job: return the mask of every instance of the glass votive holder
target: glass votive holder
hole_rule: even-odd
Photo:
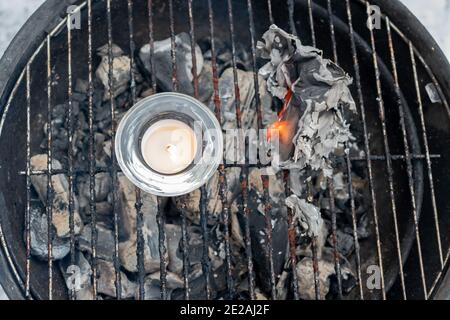
[[[155,195],[167,197],[186,194],[204,185],[211,177],[217,169],[223,158],[223,137],[221,127],[215,116],[207,107],[197,100],[187,95],[176,93],[159,93],[141,100],[128,111],[119,123],[116,136],[115,147],[117,160],[122,171],[131,182],[144,191]]]

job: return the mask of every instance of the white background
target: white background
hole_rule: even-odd
[[[410,9],[428,29],[444,51],[450,60],[450,0],[400,0],[410,8]],[[9,43],[25,21],[45,0],[0,0],[0,57],[4,53]],[[0,300],[7,298],[0,286]]]

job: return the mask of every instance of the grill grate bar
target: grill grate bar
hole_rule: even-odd
[[[361,77],[358,56],[355,41],[355,36],[353,28],[353,22],[352,13],[350,5],[350,0],[345,0],[347,1],[346,5],[347,9],[348,23],[350,31],[350,39],[352,50],[353,60],[359,103],[361,111],[361,119],[363,124],[364,140],[364,144],[367,160],[367,171],[369,178],[369,185],[372,202],[373,217],[376,240],[376,245],[378,262],[378,266],[380,269],[380,277],[382,296],[383,300],[386,300],[386,291],[384,282],[383,259],[381,248],[381,241],[378,223],[378,216],[377,203],[375,195],[375,190],[372,169],[372,161],[370,155],[370,143],[367,126],[365,109],[361,83]]]
[[[206,205],[207,198],[207,194],[205,186],[200,187],[200,219],[202,234],[203,241],[202,264],[202,271],[204,275],[205,279],[205,292],[206,298],[208,301],[211,297],[210,270],[209,252],[207,223],[208,219]],[[195,47],[196,43],[195,38],[195,30],[192,4],[193,0],[188,0],[189,21],[190,27],[191,48],[192,62],[193,67],[192,70],[193,77],[194,97],[198,99],[199,95],[199,84],[197,72],[197,59]]]
[[[342,300],[342,276],[340,262],[340,255],[338,250],[337,231],[337,220],[335,204],[335,199],[334,182],[332,177],[327,179],[328,186],[330,198],[331,223],[332,231],[332,239],[334,262],[335,266],[335,270],[337,278],[338,294],[338,298]],[[338,64],[338,60],[337,49],[334,26],[332,9],[331,0],[327,0],[327,9],[329,24],[330,34],[333,51],[333,59],[336,64]],[[351,172],[349,172],[349,186],[351,183]],[[348,147],[346,142],[345,149],[349,148]],[[346,155],[346,159],[348,162],[348,155]],[[359,252],[356,253],[359,255]]]
[[[114,233],[114,255],[113,260],[115,276],[115,283],[116,295],[120,298],[122,289],[121,280],[119,256],[119,221],[117,203],[115,202],[119,199],[117,192],[118,187],[117,184],[117,165],[115,155],[115,144],[114,144],[116,132],[115,105],[115,100],[113,96],[113,44],[112,27],[111,4],[111,0],[107,0],[107,12],[108,46],[108,81],[110,101],[111,125],[111,170],[110,174],[111,174],[113,188],[112,193],[112,198]]]
[[[52,97],[52,86],[51,43],[51,35],[47,35],[47,99],[48,97],[47,106],[47,113],[48,111],[47,120],[48,123],[47,128],[47,182],[47,225],[48,231],[47,235],[48,265],[48,297],[51,301],[53,297],[53,273],[52,268],[53,268],[52,245],[52,223],[53,201],[53,192],[54,194],[52,179],[52,110],[53,108],[51,99]]]
[[[236,167],[240,167],[244,166],[261,168],[268,167],[267,165],[257,164],[251,164],[247,165],[239,164],[224,164],[225,168]],[[368,158],[364,156],[355,156],[349,157],[350,161],[354,162],[367,161]],[[371,161],[386,161],[386,157],[382,155],[371,155],[370,158]],[[31,170],[30,175],[43,175],[47,174],[48,170]],[[411,154],[411,160],[425,160],[427,156],[416,154]],[[400,161],[405,160],[405,155],[391,155],[391,159],[395,161]],[[53,169],[52,172],[54,174],[67,174],[69,170],[63,169]],[[79,174],[88,173],[88,170],[81,168],[74,168],[74,173]],[[95,168],[97,173],[109,172],[110,168],[100,167]],[[430,159],[441,159],[443,156],[436,154],[430,154]],[[18,174],[21,175],[26,175],[26,171],[19,171]],[[120,171],[120,169],[117,170]]]
[[[296,248],[296,232],[294,222],[292,209],[289,207],[287,208],[288,226],[288,236],[289,252],[290,260],[292,275],[292,285],[294,297],[295,301],[300,299],[299,293],[298,278],[296,270],[297,263]],[[286,198],[291,195],[289,179],[290,174],[289,170],[283,170],[283,177],[285,188],[285,192]]]
[[[184,294],[185,300],[189,300],[190,295],[189,292],[190,291],[189,284],[189,253],[187,227],[185,204],[182,205],[181,214],[182,218],[181,223],[181,233],[182,231],[181,243],[183,262]],[[173,12],[173,0],[169,0],[169,10],[171,47],[172,69],[172,79],[173,91],[177,92],[179,87],[178,80],[177,71],[176,52],[177,48],[175,30],[175,24]],[[195,62],[193,60],[193,72],[195,69],[195,73],[194,77],[197,77],[196,72],[196,66],[194,66]]]
[[[202,254],[202,270],[205,280],[205,295],[207,300],[210,300],[211,296],[210,271],[209,246],[208,241],[208,230],[207,225],[208,217],[206,200],[207,202],[207,194],[206,187],[202,186],[200,189],[200,203],[199,207],[200,211],[200,221],[203,241]],[[198,77],[196,49],[195,30],[193,11],[193,0],[188,0],[188,7],[190,31],[191,47],[193,83],[194,91],[194,96],[197,100],[199,97],[199,82]]]
[[[189,241],[189,237],[187,231],[187,227],[186,212],[183,208],[181,211],[182,222],[181,227],[182,234],[181,241],[181,246],[183,254],[183,271],[184,283],[185,293],[184,291],[185,300],[189,300],[190,299],[189,276],[189,271],[190,263],[188,251],[189,249],[188,245]]]
[[[359,241],[358,237],[357,228],[357,222],[354,193],[352,182],[352,166],[347,144],[346,142],[344,149],[346,150],[346,154],[345,158],[347,167],[348,185],[348,190],[350,198],[350,202],[352,221],[353,235],[355,251],[355,259],[358,285],[359,289],[359,294],[362,301],[364,297],[362,281],[361,260]],[[332,46],[333,55],[333,59],[336,64],[338,64],[337,42],[336,41],[333,10],[331,0],[327,0],[327,7],[329,23],[330,34]],[[342,285],[340,285],[339,288],[340,290],[339,292],[342,296]],[[340,275],[339,276],[339,281],[341,282],[342,273],[336,273]],[[337,242],[335,243],[333,238],[334,249],[336,250]],[[334,209],[332,213],[335,217],[335,213],[333,214]],[[330,197],[334,199],[334,196]]]
[[[311,239],[311,249],[313,268],[313,276],[315,292],[315,297],[316,301],[321,299],[320,288],[320,281],[319,277],[320,273],[318,260],[318,256],[317,247],[318,236],[313,236]],[[316,204],[314,198],[311,179],[307,179],[309,180],[306,180],[307,192],[307,201],[310,203]]]
[[[71,27],[72,15],[69,13],[67,17],[67,33],[68,55],[68,112],[67,116],[68,130],[68,177],[69,207],[68,205],[69,213],[70,244],[70,261],[71,265],[75,265],[75,243],[74,220],[74,181],[73,166],[74,168],[73,159],[73,137],[74,133],[73,122],[73,88],[72,65],[72,31]],[[72,300],[76,298],[75,288],[71,288],[69,295]],[[27,154],[27,159],[29,158],[30,154]]]
[[[225,240],[226,268],[227,276],[227,285],[229,298],[232,298],[234,290],[233,285],[232,268],[230,252],[229,233],[229,207],[226,196],[227,188],[225,171],[225,167],[222,163],[219,167],[219,193],[222,204],[222,217],[224,226]],[[221,122],[221,103],[219,93],[219,83],[214,36],[214,14],[211,0],[208,0],[208,6],[210,30],[211,46],[211,58],[213,78],[214,95],[215,115],[219,122]]]
[[[413,171],[408,142],[407,135],[403,105],[400,98],[400,89],[396,61],[393,42],[391,31],[389,18],[386,18],[386,23],[389,49],[390,53],[392,67],[396,93],[397,95],[400,120],[400,124],[402,131],[404,148],[405,150],[405,156],[407,167],[408,183],[410,191],[412,208],[414,216],[417,216],[413,175]],[[401,256],[400,254],[399,259],[400,264],[399,266],[400,278],[403,296],[404,300],[407,300],[407,296],[406,291]]]
[[[269,15],[269,20],[271,25],[274,24],[274,19],[272,9],[272,2],[271,0],[267,0],[268,11]]]
[[[331,215],[332,240],[333,250],[333,254],[336,276],[337,276],[338,296],[339,299],[342,299],[342,278],[340,262],[340,255],[338,250],[337,231],[337,220],[335,204],[335,195],[333,178],[328,178],[327,181],[329,193],[330,201],[329,200]]]
[[[158,205],[157,221],[159,237],[160,270],[160,281],[161,299],[166,300],[167,298],[167,266],[168,264],[166,255],[167,253],[167,249],[165,243],[165,219],[161,203],[162,203],[162,199],[158,197],[157,199]],[[151,87],[154,94],[157,90],[157,86],[156,79],[154,69],[155,69],[154,62],[154,25],[153,18],[154,14],[153,7],[153,0],[148,0],[147,4],[148,14],[149,36],[150,54],[149,58]]]
[[[95,169],[96,165],[95,160],[95,148],[94,125],[94,115],[93,96],[94,92],[93,77],[93,68],[92,29],[92,20],[93,16],[92,7],[92,0],[88,0],[88,76],[88,115],[89,137],[89,153],[88,157],[89,161],[89,204],[91,219],[91,233],[92,266],[93,294],[93,298],[97,300],[97,240],[96,217],[95,194]]]
[[[255,288],[255,281],[253,259],[253,255],[251,247],[250,227],[249,218],[251,213],[248,207],[248,166],[244,166],[241,170],[240,177],[242,193],[242,212],[244,223],[244,232],[245,236],[244,240],[247,259],[247,265],[249,276],[249,292],[251,299],[256,299]],[[228,2],[229,8],[229,30],[231,39],[232,53],[232,61],[234,78],[235,94],[235,109],[238,129],[242,129],[242,123],[240,105],[240,93],[238,80],[236,56],[235,37],[232,8],[231,1]],[[253,28],[253,18],[251,1],[248,1],[248,10],[250,22],[250,28]],[[244,155],[246,153],[247,147],[247,143],[245,143]],[[256,94],[256,89],[255,90],[255,96]]]
[[[337,46],[335,34],[335,28],[333,18],[334,17],[332,7],[332,2],[331,0],[327,0],[327,10],[329,21],[330,36],[331,36],[332,43],[333,59],[336,64],[338,64],[338,59]]]
[[[425,149],[425,153],[427,165],[428,177],[429,180],[434,219],[437,236],[437,242],[441,267],[443,270],[444,266],[444,258],[440,234],[439,220],[434,185],[434,181],[432,171],[432,166],[430,153],[428,141],[427,131],[425,123],[425,117],[424,117],[422,100],[417,72],[417,68],[413,46],[409,40],[409,45],[414,77],[418,103],[419,107],[420,122],[422,127],[423,141]],[[444,98],[442,101],[446,101]],[[437,85],[436,87],[440,89]]]
[[[315,292],[315,300],[321,300],[320,289],[320,282],[319,277],[320,273],[318,260],[317,243],[317,237],[313,237],[311,240],[311,246],[313,265],[314,280]],[[308,0],[307,5],[308,14],[309,18],[310,30],[312,45],[314,47],[316,47],[316,41],[314,20],[313,13],[312,4],[313,6],[312,0]],[[312,182],[308,181],[308,202],[315,202],[312,194],[312,188],[311,183]]]
[[[307,4],[308,10],[309,20],[311,36],[312,46],[314,47],[318,46],[316,44],[316,39],[314,21],[313,13],[312,4],[313,6],[312,0],[308,0]]]
[[[422,130],[424,147],[425,147],[425,153],[429,156],[429,150],[428,139],[423,110],[422,99],[421,95],[416,63],[415,57],[411,41],[409,42],[409,46],[414,78],[415,86],[417,94],[417,100],[419,108],[418,107]],[[437,237],[440,257],[440,261],[443,268],[443,258],[442,254],[439,230],[439,224],[437,218],[437,210],[435,200],[434,185],[430,158],[427,156],[427,164],[428,176],[430,183],[430,189],[432,197],[433,208],[437,232]],[[424,298],[428,300],[428,294],[425,276],[423,260],[420,240],[420,236],[418,224],[418,218],[416,213],[414,216],[414,220],[416,236],[416,240],[418,252],[420,269],[422,284],[424,291]]]
[[[321,299],[320,290],[320,283],[319,276],[320,272],[319,268],[317,252],[317,237],[313,237],[311,240],[311,246],[313,265],[313,273],[314,283],[315,293],[315,297],[316,301]]]
[[[295,10],[295,4],[294,0],[287,0],[288,9],[289,15],[289,24],[291,32],[293,35],[297,35],[297,31],[296,29],[294,16]]]
[[[157,221],[159,232],[159,243],[160,265],[161,299],[163,300],[167,300],[167,268],[168,264],[167,257],[167,249],[165,241],[166,241],[165,228],[165,216],[163,212],[162,203],[162,198],[158,197],[157,199],[158,205]]]
[[[348,20],[349,34],[351,45],[357,90],[360,109],[361,118],[363,126],[365,150],[367,162],[367,171],[369,179],[369,187],[371,196],[373,216],[376,239],[376,245],[378,264],[381,272],[380,277],[383,301],[386,299],[386,294],[384,282],[383,264],[383,260],[381,246],[380,234],[378,226],[378,217],[376,200],[374,186],[371,157],[370,144],[366,120],[364,100],[362,90],[360,69],[359,62],[355,40],[355,35],[353,27],[353,18],[350,4],[350,0],[346,0],[346,8]]]
[[[30,116],[31,108],[31,77],[30,64],[28,64],[26,68],[26,81],[27,119],[26,153],[27,157],[26,166],[26,207],[25,218],[26,224],[25,228],[26,238],[26,269],[25,292],[25,298],[28,299],[31,297],[30,292],[30,278],[31,256],[31,233],[30,229],[31,221],[30,209],[31,195],[31,174],[30,176],[31,168],[31,150],[30,146],[31,142],[31,114]]]
[[[137,187],[135,189],[136,201],[135,205],[136,211],[137,244],[136,248],[137,262],[139,290],[139,299],[142,300],[145,298],[144,278],[145,277],[144,254],[144,247],[145,245],[143,233],[143,221],[144,221],[142,208],[143,206],[141,190]],[[135,61],[134,57],[135,51],[134,30],[133,9],[133,0],[127,0],[127,10],[129,37],[130,60],[131,92],[131,103],[133,106],[136,102],[136,90],[135,67]],[[122,297],[118,296],[119,300]]]
[[[210,276],[211,264],[209,256],[209,247],[208,242],[209,244],[208,228],[207,224],[208,220],[208,214],[206,206],[207,196],[206,188],[203,185],[200,189],[201,192],[200,197],[200,221],[203,239],[202,258],[201,265],[202,263],[202,271],[205,278],[205,296],[206,300],[211,300],[211,287]]]
[[[173,91],[176,92],[178,91],[177,71],[176,56],[176,47],[175,30],[173,14],[173,0],[168,0],[169,6],[169,12],[170,20],[169,25],[170,29],[171,47],[172,70],[172,79]]]
[[[393,179],[393,173],[392,162],[390,156],[390,148],[388,140],[385,113],[384,100],[382,95],[382,91],[379,67],[374,34],[373,29],[372,21],[370,17],[371,13],[370,5],[367,1],[367,14],[369,22],[369,26],[372,51],[372,58],[375,71],[375,75],[377,94],[377,98],[379,110],[379,116],[382,128],[383,140],[386,157],[386,164],[388,175],[389,192],[391,201],[391,206],[394,224],[396,248],[400,272],[400,276],[403,277],[403,266],[399,231],[398,224],[397,209],[395,199],[395,195]],[[417,227],[417,222],[415,219],[416,229]],[[414,205],[413,203],[413,210],[415,210]]]
[[[150,56],[149,61],[150,69],[150,73],[151,87],[153,91],[153,93],[156,93],[157,89],[156,77],[155,75],[154,68],[155,70],[153,58],[154,56],[154,25],[153,18],[154,14],[153,9],[153,0],[148,0],[147,7],[148,5],[148,16],[149,34]]]
[[[193,82],[192,82],[194,90],[194,96],[197,100],[198,99],[199,95],[199,80],[197,66],[197,57],[195,48],[196,48],[195,28],[193,12],[193,0],[188,0],[188,4],[189,26],[189,32],[191,43],[191,48],[192,68]]]
[[[271,208],[269,190],[269,176],[261,175],[263,190],[263,199],[265,219],[266,226],[265,229],[267,245],[266,250],[266,254],[269,264],[271,291],[271,296],[274,301],[276,298],[276,283],[273,258],[272,235],[272,225]],[[255,92],[255,101],[256,107],[258,128],[259,130],[263,129],[262,116],[261,103],[258,74],[256,53],[255,34],[255,29],[252,2],[252,0],[247,1],[248,6],[251,46],[251,50],[253,73]]]
[[[430,77],[435,87],[436,87],[441,100],[445,107],[447,112],[447,114],[450,118],[450,107],[442,90],[441,86],[438,82],[435,76],[428,65],[420,54],[418,50],[413,46],[413,50],[422,65],[425,69],[427,73]],[[404,37],[402,33],[393,25],[392,24],[393,29],[395,29],[399,34],[399,35]],[[408,40],[404,40],[409,43],[410,41]],[[408,38],[403,38],[406,39]]]
[[[353,181],[352,176],[352,166],[350,158],[348,149],[346,147],[346,160],[348,180],[349,180],[348,185],[348,190],[350,198],[350,202],[352,222],[353,235],[355,251],[355,262],[357,270],[357,276],[359,291],[360,299],[364,300],[363,284],[362,282],[361,259],[360,248],[357,229],[357,221],[355,201],[354,193],[352,181]]]
[[[436,290],[438,289],[437,285],[443,281],[443,275],[445,275],[445,268],[439,271],[429,291],[429,295],[430,299],[434,299],[434,297],[436,294]],[[448,261],[449,263],[450,255],[450,249],[448,249],[446,256],[444,260],[444,265],[447,265]]]

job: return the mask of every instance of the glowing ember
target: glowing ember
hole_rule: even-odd
[[[289,87],[287,93],[285,96],[283,106],[281,110],[279,111],[278,116],[278,120],[269,126],[268,130],[267,131],[267,140],[270,141],[274,135],[274,131],[278,132],[279,139],[283,142],[288,135],[289,131],[288,124],[288,122],[283,120],[283,118],[286,112],[286,110],[291,100],[293,92]]]
[[[270,141],[276,134],[274,133],[278,133],[278,136],[280,140],[284,140],[284,137],[286,137],[288,133],[288,130],[287,121],[283,121],[279,120],[278,121],[274,123],[268,128],[267,133],[267,140]]]
[[[291,100],[293,93],[294,92],[290,89],[292,88],[288,88],[288,90],[284,98],[284,103],[282,108],[278,114],[278,121],[281,121]]]

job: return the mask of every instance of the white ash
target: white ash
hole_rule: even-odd
[[[192,83],[193,78],[192,69],[193,65],[190,36],[186,33],[181,33],[175,36],[176,51],[177,76],[179,87],[179,92],[192,95],[194,91]],[[153,64],[156,78],[159,86],[165,91],[172,91],[172,78],[171,37],[164,40],[154,42],[154,47]],[[148,72],[151,72],[150,61],[150,43],[141,48],[139,56]],[[196,50],[197,74],[200,75],[204,62],[202,53],[199,46],[197,44],[194,49]]]
[[[349,199],[348,186],[343,172],[339,172],[333,175],[333,183],[335,195],[336,198],[342,201],[345,201]]]
[[[321,259],[323,251],[324,251],[330,231],[326,223],[323,223],[318,235],[316,238],[316,254],[318,259]],[[298,256],[303,257],[308,257],[312,258],[312,252],[313,254],[312,247],[312,241],[301,244],[296,248],[296,252]]]
[[[96,251],[97,257],[108,261],[112,260],[114,251],[114,238],[112,230],[110,230],[98,224],[96,225],[97,235],[97,241]],[[78,243],[80,250],[84,252],[88,252],[92,255],[92,228],[90,225],[86,225],[78,239]]]
[[[297,263],[296,270],[297,274],[300,298],[306,300],[316,300],[315,291],[314,276],[313,259],[309,257],[306,257]],[[330,291],[331,283],[331,277],[336,275],[334,260],[332,249],[328,248],[324,252],[322,259],[318,260],[318,267],[319,271],[318,275],[320,299],[324,300]],[[355,284],[351,280],[355,278],[348,262],[345,258],[340,257],[341,263],[341,271],[342,279],[349,282],[351,288]],[[350,290],[347,287],[345,291]]]
[[[145,277],[144,284],[144,289],[145,293],[144,298],[146,300],[161,300],[161,291],[160,272],[156,272]],[[174,289],[184,288],[184,283],[182,279],[176,274],[171,272],[166,272],[166,285],[167,295],[170,297]],[[140,289],[137,286],[135,293],[135,298],[139,300],[139,293]]]
[[[52,223],[56,231],[57,236],[61,238],[65,238],[70,236],[70,226],[69,219],[70,215],[69,210],[69,185],[66,176],[62,174],[52,176],[51,180],[54,191],[52,205]],[[34,175],[30,178],[34,188],[38,194],[40,199],[45,206],[47,203],[47,192],[48,180],[46,175]],[[36,155],[31,158],[31,166],[32,170],[46,170],[48,157],[45,153],[44,154]],[[84,226],[78,211],[78,201],[74,196],[73,220],[74,218],[74,234],[79,234]],[[56,170],[63,169],[60,163],[57,159],[52,159],[52,169]]]
[[[286,199],[286,205],[293,210],[294,218],[294,223],[299,223],[304,233],[309,237],[315,237],[319,236],[322,229],[323,221],[319,208],[303,199],[298,198],[296,195],[292,195]]]
[[[212,66],[211,61],[204,61],[203,67],[201,72],[198,78],[199,100],[207,105],[208,105],[211,98],[213,94],[214,89],[213,88],[213,77]]]
[[[42,260],[48,260],[48,225],[47,216],[42,208],[36,205],[31,204],[30,213],[30,240],[31,254],[37,257]],[[69,253],[70,249],[69,239],[62,239],[54,236],[52,239],[52,256],[53,260],[59,260],[65,257]]]
[[[181,227],[177,225],[171,224],[166,224],[165,227],[167,246],[166,245],[169,260],[168,269],[169,270],[175,273],[181,274],[183,267],[183,262],[180,250],[179,249],[182,234],[181,233]]]
[[[242,128],[247,129],[257,129],[257,121],[255,99],[255,86],[253,72],[246,72],[237,68],[237,80],[239,85],[241,118]],[[219,79],[219,95],[221,104],[222,118],[222,126],[224,130],[237,128],[236,109],[236,103],[233,68],[227,68],[222,74]],[[260,76],[259,83],[259,96],[261,100],[261,107],[263,118],[263,125],[266,126],[273,122],[277,119],[276,113],[271,110],[272,103],[272,99],[267,90],[264,79]],[[212,102],[209,106],[213,111],[215,107]]]
[[[97,267],[98,277],[97,282],[98,292],[102,294],[106,295],[110,297],[117,297],[115,279],[116,281],[114,263],[100,259],[97,259]],[[129,280],[127,276],[124,272],[120,272],[121,284],[121,298],[125,299],[134,297],[137,284]]]
[[[343,115],[343,108],[356,113],[356,108],[348,86],[352,83],[352,79],[338,66],[329,60],[322,58],[322,52],[316,48],[302,45],[299,38],[284,31],[273,24],[263,36],[263,41],[259,41],[257,45],[259,57],[270,60],[258,73],[266,79],[268,91],[275,97],[284,100],[291,90],[293,94],[285,113],[288,117],[279,120],[290,122],[292,126],[297,128],[292,140],[292,145],[280,155],[281,162],[279,165],[284,168],[304,168],[309,167],[315,170],[323,170],[327,176],[331,176],[332,172],[329,159],[336,149],[344,147],[345,143],[353,139],[347,123]],[[291,123],[299,117],[298,124]],[[286,144],[291,144],[290,140]]]
[[[130,272],[137,272],[137,242],[136,207],[135,209],[136,199],[135,187],[123,174],[119,174],[118,177],[120,207],[119,211],[121,227],[119,231],[119,256],[123,267]],[[144,241],[144,268],[147,273],[157,272],[160,266],[159,243],[159,233],[156,218],[158,207],[156,196],[151,195],[147,193],[142,192],[142,202],[143,224],[142,229]]]
[[[125,55],[121,48],[114,44],[113,45],[113,70],[112,75],[113,83],[112,81],[113,86],[112,90],[114,98],[129,89],[129,82],[131,79],[131,61],[129,57]],[[106,45],[97,50],[97,54],[101,57],[101,62],[96,71],[96,75],[103,85],[105,89],[104,93],[103,100],[107,100],[110,99],[109,76],[109,67],[108,46]]]

